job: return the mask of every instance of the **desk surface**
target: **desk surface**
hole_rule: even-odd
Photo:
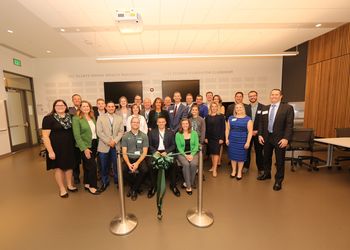
[[[330,138],[314,139],[314,141],[321,142],[321,143],[330,144],[338,146],[347,147],[345,148],[350,148],[350,137],[341,137],[337,138]]]

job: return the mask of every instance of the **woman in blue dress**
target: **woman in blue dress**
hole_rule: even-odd
[[[232,170],[230,177],[238,180],[242,180],[242,171],[244,163],[247,157],[247,150],[249,147],[252,136],[253,130],[253,125],[252,121],[250,117],[246,115],[244,105],[240,103],[235,105],[234,111],[234,115],[230,116],[227,121],[226,128],[226,143],[228,146],[228,156],[231,162]],[[238,166],[238,172],[237,169],[237,164]]]

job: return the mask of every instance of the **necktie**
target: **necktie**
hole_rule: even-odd
[[[275,116],[275,111],[276,105],[274,104],[272,105],[271,106],[271,110],[269,116],[268,129],[269,133],[272,133],[273,132],[273,128]]]
[[[174,114],[174,116],[176,116],[177,110],[177,105],[175,105]]]

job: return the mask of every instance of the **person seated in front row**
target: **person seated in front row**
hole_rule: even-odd
[[[124,162],[123,165],[123,175],[127,181],[130,187],[127,197],[131,197],[132,201],[137,199],[137,193],[140,192],[140,187],[147,172],[147,166],[145,162],[145,158],[147,154],[149,144],[147,135],[139,130],[140,124],[140,119],[137,117],[133,117],[131,120],[131,130],[125,133],[122,139],[122,150]]]
[[[179,132],[176,133],[176,142],[177,150],[181,154],[177,156],[179,161],[182,166],[182,170],[185,181],[182,186],[186,189],[187,194],[192,195],[192,189],[195,184],[195,180],[196,172],[198,167],[199,159],[198,155],[199,149],[199,139],[198,135],[196,131],[192,130],[190,121],[186,118],[183,118],[180,123]]]
[[[148,133],[149,139],[149,148],[150,154],[158,153],[164,156],[170,153],[175,151],[176,148],[175,143],[175,138],[174,134],[171,129],[166,128],[166,118],[162,116],[158,116],[157,121],[158,129],[153,129]],[[176,196],[180,196],[180,192],[176,186],[176,167],[173,163],[172,166],[168,169],[170,176],[170,187],[172,191]],[[156,183],[157,175],[158,171],[156,169],[152,169],[150,173],[151,179],[151,187],[148,193],[148,198],[153,197],[156,191]],[[150,163],[149,166],[153,167]]]

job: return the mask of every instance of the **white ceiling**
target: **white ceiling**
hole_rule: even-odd
[[[143,54],[225,53],[235,54],[242,53],[278,53],[303,42],[318,36],[345,23],[350,21],[350,0],[209,0],[17,0],[0,0],[0,45],[13,48],[35,57],[65,57],[126,55]],[[145,30],[141,33],[125,35],[120,33],[115,23],[116,9],[121,10],[128,10],[133,9],[141,13]],[[314,27],[318,22],[323,24],[321,28]],[[59,28],[65,28],[67,32],[61,32]],[[8,33],[7,29],[14,30],[13,34]],[[53,53],[46,53],[47,49]]]

